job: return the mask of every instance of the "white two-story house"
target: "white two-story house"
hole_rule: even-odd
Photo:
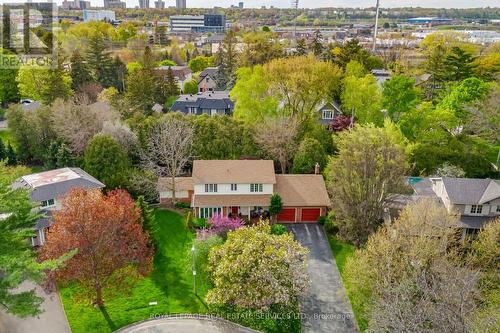
[[[330,203],[323,178],[320,174],[294,175],[276,175],[273,161],[269,160],[194,160],[192,177],[176,178],[176,198],[189,202],[197,217],[208,218],[216,214],[227,215],[238,215],[250,219],[259,216],[268,209],[272,193],[277,193],[281,196],[283,204],[283,210],[278,216],[278,222],[315,222],[320,216],[325,214]],[[169,186],[171,182],[164,178],[159,180],[160,203],[168,203],[172,196]]]
[[[38,220],[35,226],[35,230],[36,236],[32,237],[31,240],[33,246],[39,246],[45,244],[45,233],[50,227],[50,218],[52,210],[57,210],[61,208],[60,197],[64,196],[71,188],[83,188],[88,189],[103,188],[105,185],[81,169],[79,168],[62,168],[29,175],[18,178],[12,185],[13,189],[20,188],[27,189],[30,193],[30,199],[40,205],[36,208],[45,215]]]

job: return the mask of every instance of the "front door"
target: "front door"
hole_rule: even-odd
[[[238,215],[239,211],[239,207],[237,206],[233,206],[235,207],[231,207],[231,211],[232,215]]]

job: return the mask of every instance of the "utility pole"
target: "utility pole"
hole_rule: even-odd
[[[296,43],[297,27],[297,22],[298,10],[298,6],[299,0],[291,0],[291,3],[292,9],[295,9],[294,22],[294,40]]]
[[[192,265],[193,283],[193,292],[195,295],[197,294],[196,289],[196,273],[195,256],[195,247],[193,243],[191,250],[192,254]]]
[[[373,40],[372,52],[374,53],[376,49],[377,35],[378,31],[378,27],[379,9],[380,2],[381,1],[377,0],[376,7],[376,14],[374,31]]]

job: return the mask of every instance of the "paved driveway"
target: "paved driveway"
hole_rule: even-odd
[[[259,333],[259,332],[236,324],[220,318],[201,315],[173,315],[158,319],[148,320],[131,325],[114,332],[117,333],[191,333],[197,332],[210,333]]]
[[[0,333],[7,333],[71,333],[71,332],[61,305],[58,293],[46,294],[41,287],[36,286],[36,291],[38,295],[46,298],[42,305],[44,312],[37,317],[31,317],[22,319],[0,311]],[[32,289],[35,285],[30,282],[24,282],[18,289],[19,291]]]
[[[292,224],[288,225],[288,229],[295,234],[296,239],[304,246],[310,249],[309,265],[308,269],[311,281],[311,285],[308,294],[300,300],[302,317],[302,332],[329,333],[358,332],[353,313],[336,264],[334,259],[322,226],[315,224],[307,224]]]

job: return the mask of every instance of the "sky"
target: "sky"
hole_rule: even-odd
[[[417,7],[446,7],[450,8],[465,7],[473,7],[500,6],[499,0],[380,0],[381,7],[404,7],[408,6]],[[299,6],[307,8],[320,7],[370,7],[375,6],[377,0],[299,0]],[[243,0],[245,7],[260,7],[262,6],[289,7],[291,0]],[[239,0],[215,0],[209,2],[211,6],[217,5],[227,7],[233,4],[237,4]],[[207,0],[187,0],[188,7],[202,7],[207,6]],[[167,0],[167,6],[171,3],[175,3],[175,0]]]
[[[381,7],[385,8],[392,7],[418,7],[451,8],[490,7],[500,7],[500,0],[380,0]],[[299,6],[304,8],[331,7],[372,7],[376,5],[376,0],[299,0]],[[205,7],[211,8],[215,6],[226,7],[233,5],[237,5],[240,0],[214,0],[210,1],[202,0],[187,0],[187,6],[200,8]],[[290,0],[243,0],[245,7],[255,7],[260,8],[261,6],[290,7]],[[126,0],[127,6],[132,8],[138,5],[138,0]],[[93,6],[103,6],[103,0],[90,0]],[[21,0],[0,0],[0,3],[19,2],[24,2]],[[175,0],[165,0],[167,6],[175,6]],[[150,6],[153,7],[155,0],[150,0]],[[55,0],[60,4],[63,0]],[[35,3],[37,0],[33,0]]]

